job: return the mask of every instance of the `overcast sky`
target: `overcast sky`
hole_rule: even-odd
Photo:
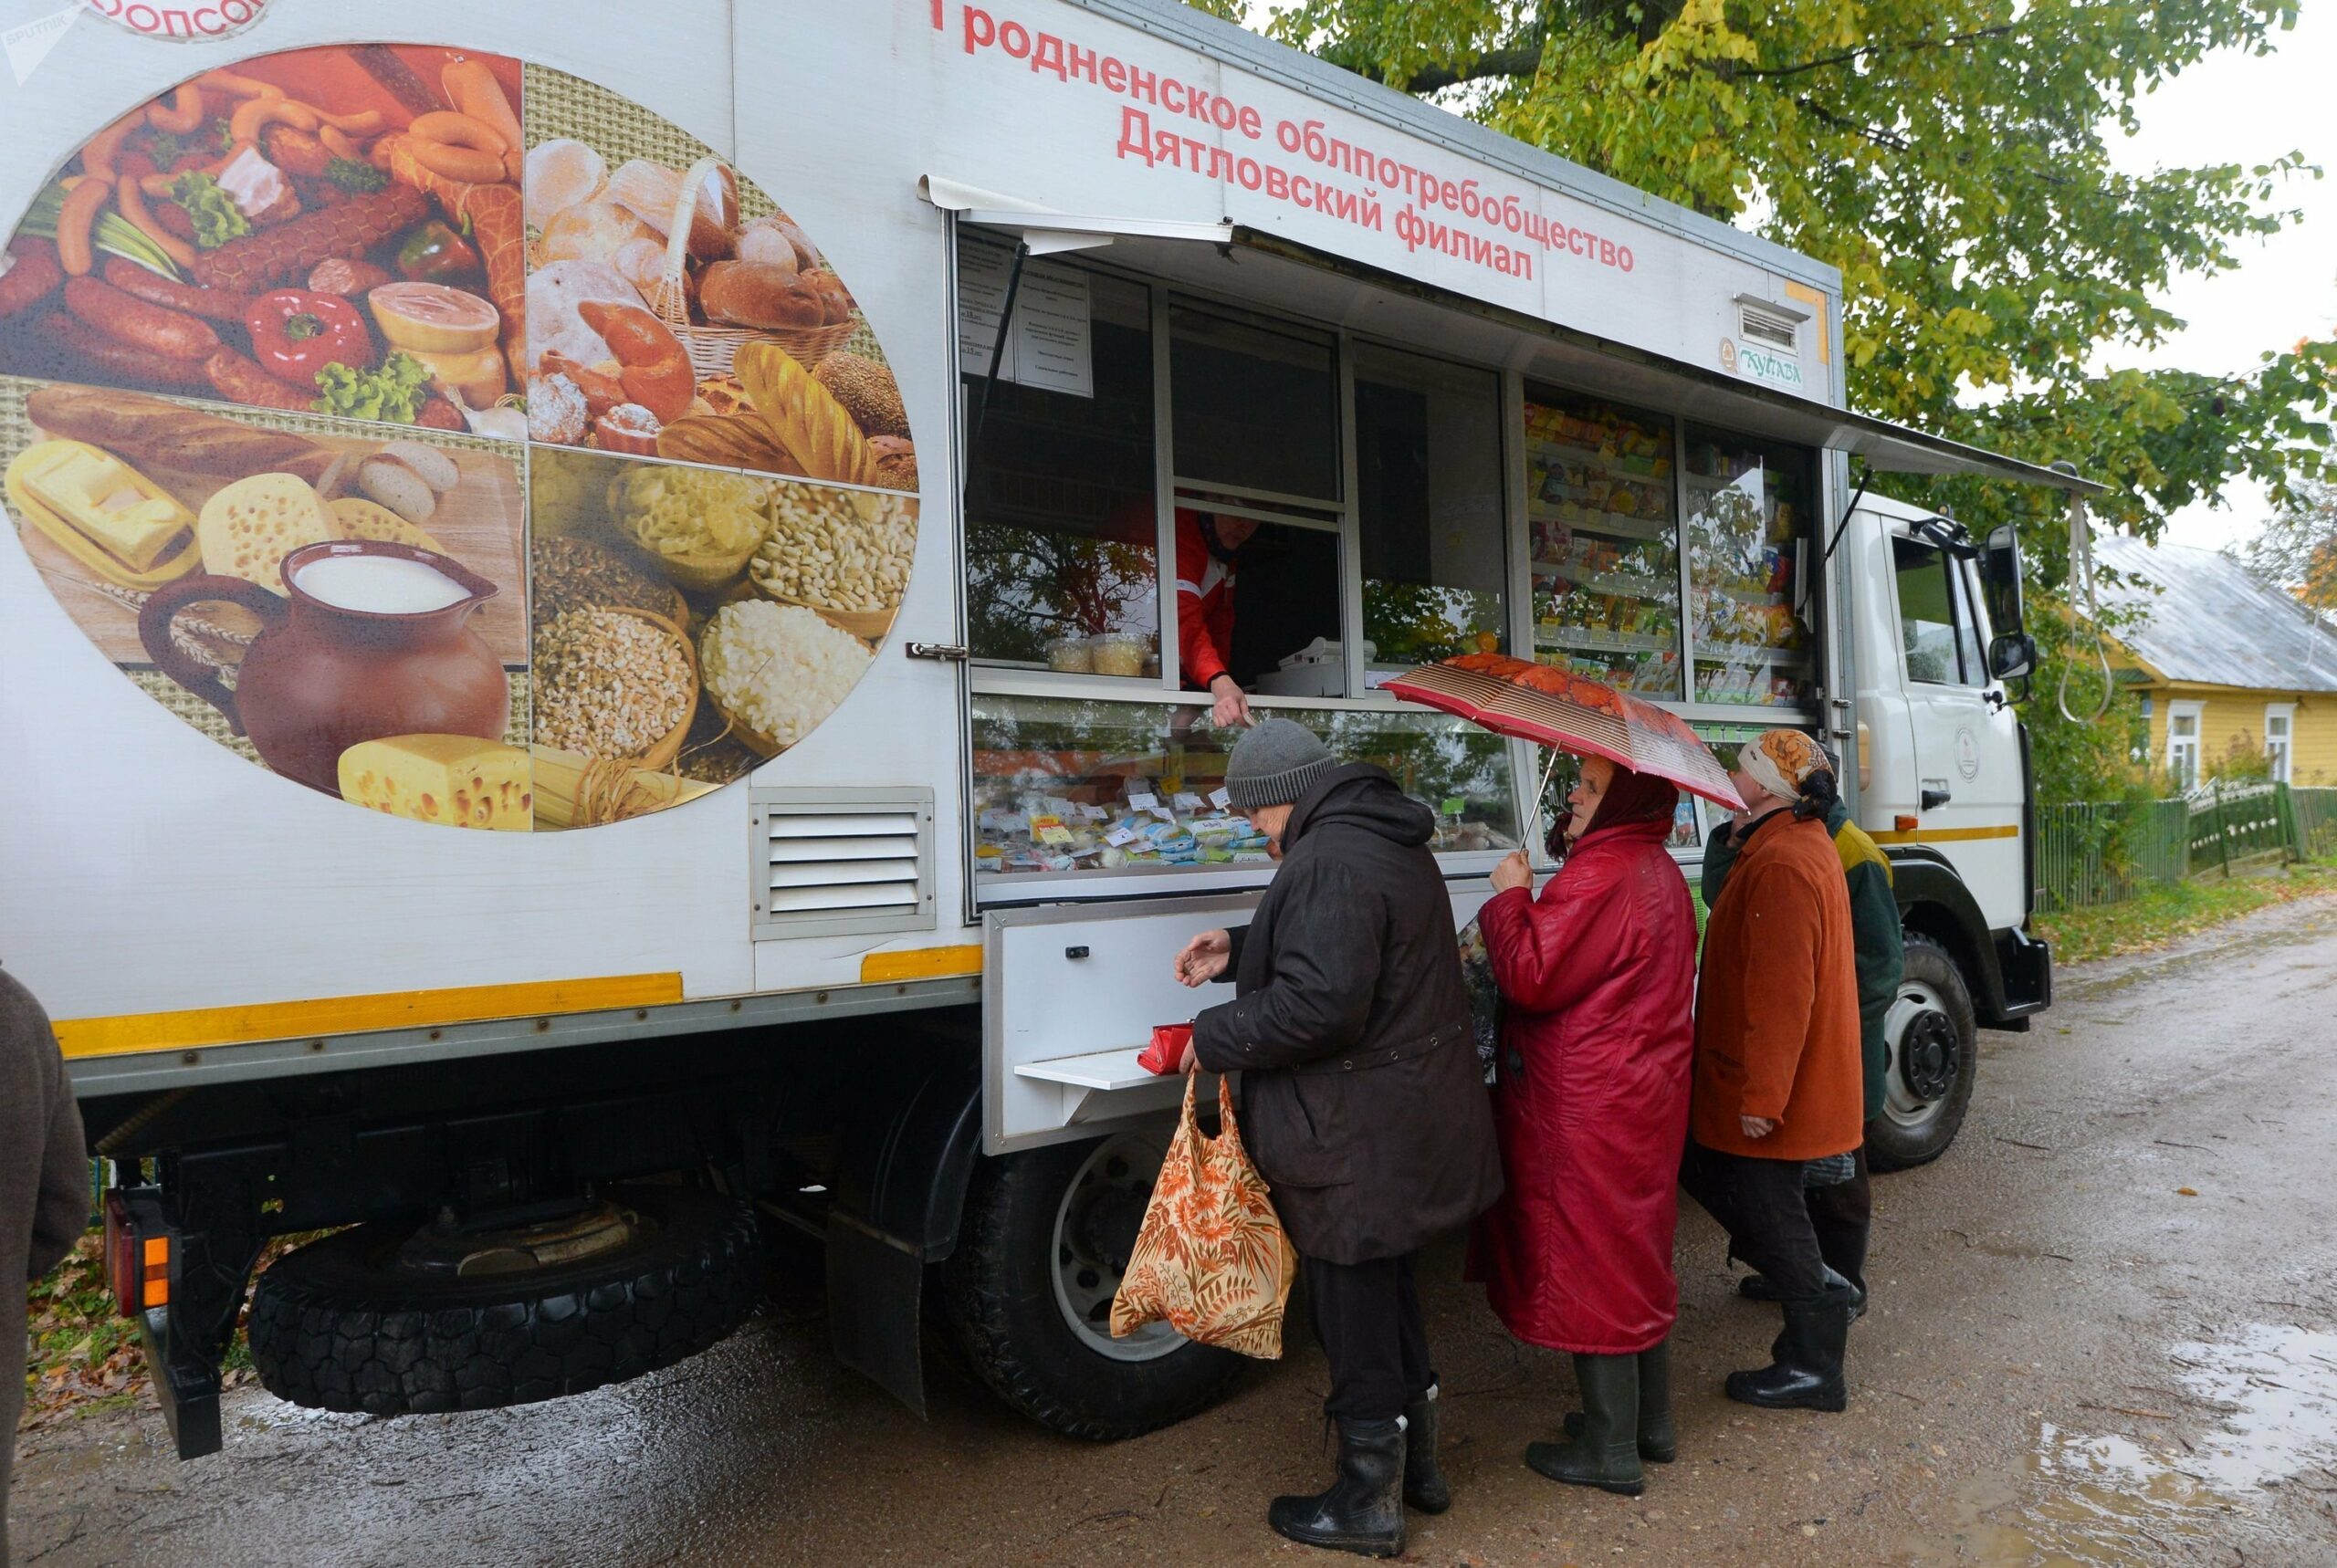
[[[2172,288],[2166,305],[2190,325],[2157,356],[2165,362],[2201,371],[2230,373],[2249,369],[2260,352],[2337,329],[2337,3],[2315,0],[2269,58],[2233,54],[2211,58],[2184,74],[2140,105],[2141,134],[2120,144],[2121,166],[2139,172],[2155,166],[2264,162],[2293,150],[2330,170],[2327,178],[2292,182],[2287,204],[2305,209],[2306,219],[2270,241],[2244,247],[2239,269],[2211,279],[2185,279]],[[2227,508],[2193,507],[2176,516],[2169,537],[2177,542],[2216,548],[2252,534],[2268,508],[2259,489],[2234,487]]]

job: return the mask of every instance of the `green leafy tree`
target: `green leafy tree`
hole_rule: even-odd
[[[2326,461],[2337,342],[2314,340],[2269,350],[2246,373],[2211,376],[2154,361],[2178,321],[2161,303],[2173,278],[2233,268],[2241,245],[2281,229],[2297,215],[2279,204],[2290,180],[2320,175],[2298,152],[2269,149],[2264,162],[2123,172],[2112,166],[2112,135],[2134,128],[2145,95],[2214,51],[2270,52],[2299,15],[2289,0],[2175,0],[2119,7],[2090,0],[1200,0],[1209,8],[1387,85],[1428,97],[1510,135],[1839,267],[1850,403],[1864,412],[2044,464],[2064,459],[2112,488],[2094,504],[2095,522],[2154,538],[2171,512],[2252,477],[2284,501]],[[1974,528],[2023,520],[2037,598],[2066,587],[2069,563],[2056,498],[2009,486],[1886,479],[1893,495],[1954,507]],[[2049,659],[2027,712],[2050,770],[2080,792],[2117,788],[2123,745],[2077,733],[2058,716],[2059,659],[2083,652],[2091,626],[2040,637]]]

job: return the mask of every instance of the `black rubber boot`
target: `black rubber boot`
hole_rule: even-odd
[[[1451,1491],[1438,1464],[1440,1389],[1432,1383],[1423,1396],[1405,1407],[1405,1450],[1403,1500],[1407,1506],[1427,1514],[1441,1514],[1451,1507]]]
[[[1637,1355],[1639,1381],[1637,1430],[1637,1448],[1640,1458],[1648,1463],[1668,1464],[1676,1460],[1677,1444],[1671,1406],[1671,1371],[1668,1338]],[[1582,1412],[1570,1412],[1564,1420],[1564,1431],[1568,1439],[1578,1437],[1585,1428]]]
[[[1867,1310],[1867,1294],[1863,1274],[1864,1242],[1861,1236],[1857,1247],[1858,1255],[1854,1266],[1858,1271],[1853,1273],[1839,1270],[1829,1258],[1829,1286],[1846,1285],[1853,1291],[1853,1319],[1863,1316]],[[1776,1286],[1763,1275],[1755,1272],[1739,1280],[1738,1293],[1745,1299],[1776,1304],[1783,1300]]]
[[[1852,1309],[1851,1291],[1847,1285],[1830,1290],[1814,1301],[1784,1304],[1785,1329],[1773,1349],[1775,1365],[1757,1371],[1730,1373],[1724,1386],[1729,1399],[1767,1408],[1803,1408],[1831,1412],[1843,1411],[1847,1401],[1843,1364]]]
[[[1592,1356],[1577,1354],[1572,1358],[1584,1405],[1580,1434],[1566,1443],[1534,1443],[1525,1449],[1525,1462],[1536,1472],[1553,1480],[1596,1488],[1628,1496],[1640,1495],[1645,1486],[1636,1435],[1639,1407],[1639,1374],[1637,1355]]]
[[[1376,1557],[1399,1556],[1406,1543],[1402,1493],[1407,1437],[1401,1421],[1391,1419],[1338,1422],[1339,1446],[1336,1474],[1330,1488],[1315,1496],[1278,1496],[1270,1505],[1267,1522],[1278,1534],[1301,1543]]]

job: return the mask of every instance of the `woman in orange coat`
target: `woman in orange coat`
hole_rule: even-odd
[[[1863,1110],[1860,1016],[1850,913],[1839,857],[1822,821],[1836,794],[1833,777],[1815,742],[1799,731],[1775,729],[1743,748],[1731,778],[1748,807],[1748,821],[1735,835],[1742,849],[1708,920],[1695,1017],[1695,1065],[1689,1141],[1680,1184],[1729,1231],[1731,1249],[1776,1285],[1786,1322],[1769,1368],[1729,1375],[1725,1393],[1740,1402],[1772,1407],[1841,1411],[1847,1403],[1842,1364],[1855,1292],[1822,1261],[1803,1196],[1808,1166],[1850,1155],[1861,1143]]]
[[[1641,1459],[1673,1458],[1667,1343],[1678,1303],[1672,1260],[1678,1169],[1688,1118],[1695,942],[1694,915],[1685,880],[1665,849],[1679,800],[1673,785],[1594,757],[1586,759],[1564,833],[1564,866],[1535,900],[1524,856],[1512,856],[1493,874],[1498,892],[1479,915],[1492,969],[1506,1006],[1494,1112],[1507,1183],[1501,1201],[1480,1221],[1472,1262],[1495,1312],[1521,1341],[1572,1354],[1584,1414],[1568,1427],[1572,1442],[1530,1444],[1525,1461],[1549,1479],[1634,1495],[1643,1488]]]

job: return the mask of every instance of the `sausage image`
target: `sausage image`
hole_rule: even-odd
[[[216,332],[200,319],[176,309],[151,304],[94,277],[75,277],[65,287],[65,306],[76,318],[125,344],[174,359],[201,361],[221,347]]]
[[[273,228],[235,239],[198,257],[192,270],[198,284],[234,292],[257,293],[290,276],[303,276],[319,262],[333,257],[355,257],[431,214],[429,199],[409,184],[392,184],[379,192],[360,196],[304,215]]]
[[[120,341],[68,314],[57,311],[41,318],[35,325],[43,348],[58,360],[55,372],[70,379],[95,379],[177,390],[202,391],[211,385],[199,361],[173,358]]]
[[[110,257],[103,267],[103,281],[147,303],[217,321],[241,323],[250,304],[248,298],[225,291],[174,282],[123,257]]]
[[[5,275],[0,275],[0,318],[16,315],[52,294],[63,279],[64,274],[54,246],[30,236],[20,236],[8,247],[14,261]]]
[[[290,412],[312,412],[315,399],[295,389],[246,357],[223,348],[205,360],[203,368],[210,386],[227,400],[243,404]]]

